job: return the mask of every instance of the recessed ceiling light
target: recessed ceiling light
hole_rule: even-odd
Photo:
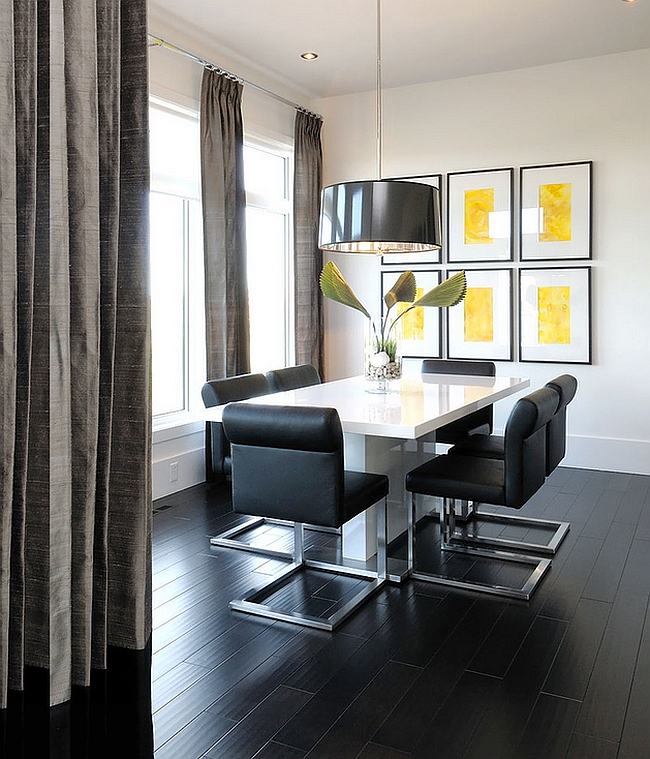
[[[624,2],[629,3],[633,3],[637,0],[621,0]]]
[[[302,53],[300,57],[306,60],[313,60],[317,58],[318,58],[318,54],[314,52],[308,51],[310,52],[306,52]]]

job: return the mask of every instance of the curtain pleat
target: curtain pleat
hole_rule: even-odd
[[[73,685],[89,687],[92,669],[106,668],[108,646],[138,651],[147,648],[151,632],[151,405],[148,244],[148,108],[146,0],[41,0],[37,3],[0,0],[0,345],[0,689],[0,708],[6,708],[9,689],[23,691],[27,667],[48,671],[50,706],[70,699]]]
[[[209,379],[250,372],[248,289],[247,291],[245,214],[246,206],[243,159],[243,128],[241,108],[242,86],[240,82],[206,68],[203,73],[201,96],[201,167],[205,276],[206,345],[206,371]]]
[[[324,377],[323,314],[322,297],[319,286],[319,277],[322,266],[322,253],[318,246],[318,232],[322,175],[321,119],[316,116],[297,110],[295,120],[294,200],[295,335],[296,364],[312,363]]]

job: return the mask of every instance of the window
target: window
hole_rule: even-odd
[[[152,97],[150,111],[150,156],[151,170],[150,223],[153,415],[156,426],[174,426],[193,416],[203,408],[199,392],[205,379],[205,327],[202,228],[200,193],[200,151],[198,114]],[[290,186],[292,153],[290,147],[275,142],[247,138],[244,153],[247,206],[247,262],[249,295],[251,372],[261,372],[293,363],[293,301]]]
[[[291,213],[290,196],[291,154],[287,148],[277,144],[248,141],[244,149],[244,159],[247,208],[246,214],[247,236],[247,263],[250,319],[250,349],[251,371],[262,372],[293,363],[293,311],[290,306],[293,302],[293,272],[291,254]]]
[[[178,416],[192,411],[204,378],[204,349],[203,282],[200,198],[200,174],[198,118],[194,113],[156,102],[150,107],[150,159],[151,165],[150,232],[152,329],[152,369],[153,413],[159,423],[174,422]]]

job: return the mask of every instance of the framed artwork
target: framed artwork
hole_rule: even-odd
[[[519,359],[523,362],[591,363],[591,269],[587,267],[519,269],[520,336],[519,345]]]
[[[382,265],[398,265],[401,267],[409,267],[413,265],[439,263],[441,260],[441,250],[432,250],[424,252],[396,253],[390,253],[382,256]],[[442,195],[442,174],[425,175],[400,177],[395,177],[390,179],[408,181],[432,185],[440,191],[440,198]]]
[[[432,307],[418,307],[410,311],[401,318],[401,351],[402,357],[424,357],[441,358],[441,332],[440,309]],[[441,275],[439,271],[414,271],[417,289],[416,300],[440,283]],[[389,291],[403,272],[402,270],[390,270],[381,272],[382,300],[382,314],[386,308],[383,299],[384,294]],[[391,314],[396,316],[408,308],[410,304],[398,303]]]
[[[541,261],[571,259],[590,259],[592,247],[591,221],[592,211],[592,161],[554,165],[525,167],[520,168],[520,205],[521,209],[520,246],[522,261]]]
[[[510,168],[501,169],[448,173],[447,178],[447,259],[449,263],[460,262],[511,261],[513,257],[513,220],[512,207],[514,170]]]
[[[511,361],[513,357],[512,320],[513,273],[511,269],[466,269],[467,291],[464,300],[456,306],[447,309],[448,359],[483,359]],[[447,276],[453,275],[457,271],[448,271]]]

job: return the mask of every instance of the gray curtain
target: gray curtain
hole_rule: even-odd
[[[250,372],[248,293],[246,271],[246,240],[245,217],[246,205],[243,158],[243,128],[241,108],[242,83],[206,67],[203,74],[201,94],[201,170],[204,242],[207,379],[215,379]]]
[[[294,197],[294,243],[296,364],[312,363],[323,377],[324,366],[323,327],[323,314],[322,297],[319,286],[319,277],[322,267],[323,257],[318,245],[318,232],[322,176],[321,119],[314,115],[297,110],[295,120]]]
[[[0,695],[0,709],[6,706],[8,689],[23,690],[28,666],[49,670],[49,704],[68,701],[73,685],[88,686],[92,668],[106,668],[108,646],[139,651],[147,647],[151,632],[151,430],[148,235],[148,108],[146,0],[41,0],[37,3],[0,0],[0,239]]]

